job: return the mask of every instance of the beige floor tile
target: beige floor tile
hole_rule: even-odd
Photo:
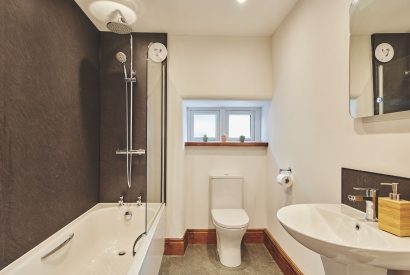
[[[217,274],[224,275],[235,275],[240,274],[259,275],[257,274],[276,275],[283,274],[263,244],[247,244],[242,247],[242,264],[238,267],[232,268],[228,268],[224,266],[219,262],[215,245],[189,245],[184,256],[164,256],[159,274],[164,275],[213,275]]]

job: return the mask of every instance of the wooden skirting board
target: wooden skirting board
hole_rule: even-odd
[[[297,266],[292,260],[286,253],[279,244],[269,232],[265,229],[264,232],[264,243],[265,245],[272,257],[278,265],[283,273],[286,275],[291,274],[299,275],[303,275],[303,274]]]
[[[174,238],[169,238],[165,240],[165,248],[164,255],[184,255],[186,248],[188,244],[216,244],[216,229],[187,229],[182,239]],[[246,243],[264,243],[263,229],[249,229],[245,234],[243,241]]]
[[[294,274],[299,275],[303,274],[296,265],[284,251],[278,243],[266,229],[248,229],[243,239],[243,243],[263,243],[284,274],[289,275]],[[171,239],[165,239],[165,248],[164,255],[177,255],[181,256],[185,254],[185,251],[188,244],[216,244],[216,229],[187,229],[182,239],[175,238]]]
[[[185,251],[189,242],[188,241],[188,231],[187,229],[182,239],[176,238],[166,238],[165,240],[165,244],[164,255],[172,255],[183,256],[185,253]]]

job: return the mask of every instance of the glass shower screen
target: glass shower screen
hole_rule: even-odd
[[[153,221],[153,215],[155,216],[161,206],[165,201],[165,192],[164,188],[165,182],[165,131],[166,121],[165,117],[166,111],[166,62],[157,63],[147,58],[147,146],[146,144],[147,151],[147,201],[146,214],[147,219],[146,228],[147,233],[151,225],[149,221]]]

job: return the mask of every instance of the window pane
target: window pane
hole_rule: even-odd
[[[193,120],[194,125],[193,134],[195,138],[201,138],[205,134],[210,138],[216,138],[216,115],[214,114],[195,114],[194,117],[194,122]]]
[[[244,135],[246,139],[247,138],[251,138],[251,115],[247,114],[230,114],[229,117],[229,132],[228,134],[230,138],[238,138],[242,135]]]

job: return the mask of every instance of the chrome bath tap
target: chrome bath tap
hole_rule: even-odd
[[[142,206],[142,194],[140,194],[137,198],[137,202],[136,202],[138,207],[141,206]]]
[[[367,221],[377,222],[378,212],[378,202],[379,192],[377,189],[369,188],[364,188],[354,187],[353,190],[365,191],[365,196],[357,195],[348,195],[348,199],[351,201],[356,202],[361,202],[365,201],[366,205],[366,215],[365,217]]]
[[[120,200],[118,202],[118,206],[123,206],[124,204],[124,196],[120,196]]]

